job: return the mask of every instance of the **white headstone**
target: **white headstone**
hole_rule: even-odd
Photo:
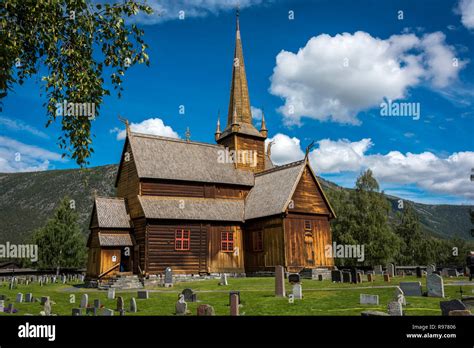
[[[379,305],[379,296],[377,295],[364,294],[360,294],[360,304],[368,304]]]
[[[294,284],[293,286],[292,293],[294,297],[294,299],[300,299],[300,301],[303,297],[302,291],[302,287],[301,284]]]
[[[388,304],[388,314],[392,316],[402,316],[403,314],[402,304],[398,301],[393,301]]]
[[[87,308],[88,306],[88,294],[83,294],[81,300],[80,307],[83,308]]]
[[[115,288],[110,288],[108,289],[107,298],[110,300],[115,299]]]
[[[223,273],[221,275],[221,279],[219,285],[226,286],[228,285],[227,274]]]
[[[427,276],[427,286],[428,296],[431,297],[439,297],[443,298],[444,296],[444,283],[442,277],[436,274],[431,274]]]

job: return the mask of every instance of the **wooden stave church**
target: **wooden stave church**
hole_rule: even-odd
[[[140,275],[161,274],[170,266],[176,274],[247,273],[273,271],[275,266],[283,265],[288,272],[299,272],[305,269],[332,268],[335,260],[325,255],[325,246],[333,244],[329,221],[336,216],[306,156],[303,160],[280,166],[272,165],[270,143],[265,153],[265,142],[268,132],[263,114],[260,132],[253,126],[238,15],[230,97],[226,129],[221,132],[219,118],[215,135],[216,145],[131,132],[127,123],[126,137],[115,184],[117,197],[95,197],[89,228],[87,279],[101,281],[124,271]],[[257,153],[256,162],[240,161],[228,163],[217,160],[225,149],[232,151],[252,151]]]

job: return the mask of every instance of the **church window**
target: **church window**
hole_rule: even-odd
[[[234,232],[232,231],[222,231],[221,234],[221,251],[226,252],[233,252],[234,250]]]
[[[177,231],[176,229],[175,240],[175,250],[180,251],[185,251],[190,250],[190,230],[178,229]]]

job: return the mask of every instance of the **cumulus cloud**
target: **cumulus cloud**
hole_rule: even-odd
[[[318,173],[327,174],[340,174],[352,172],[356,174],[368,168],[372,170],[375,176],[382,184],[413,185],[432,193],[452,195],[474,200],[474,187],[470,181],[469,174],[474,165],[474,152],[469,151],[453,153],[445,157],[438,156],[430,152],[414,153],[402,153],[398,151],[391,151],[385,154],[376,153],[372,154],[368,152],[375,146],[370,138],[365,138],[358,141],[350,141],[346,139],[333,140],[325,139],[318,141],[318,147],[308,155],[311,163]],[[270,140],[275,140],[275,144],[272,148],[272,160],[278,164],[285,164],[303,158],[304,154],[300,147],[300,141],[296,138],[291,138],[283,134],[278,134]]]
[[[252,106],[251,107],[251,111],[252,117],[254,120],[261,121],[262,119],[262,109]]]
[[[284,100],[284,105],[277,110],[283,114],[286,125],[299,124],[302,117],[349,124],[360,124],[357,113],[379,105],[385,99],[393,100],[406,98],[410,88],[425,83],[434,88],[444,88],[457,79],[459,70],[465,65],[465,61],[458,60],[457,65],[452,63],[455,56],[455,48],[446,44],[444,34],[440,32],[426,34],[420,37],[414,34],[393,35],[387,39],[374,38],[368,33],[359,31],[353,34],[345,33],[334,36],[323,34],[312,38],[296,53],[282,50],[277,56],[271,80],[270,92]]]
[[[242,9],[256,5],[262,4],[263,0],[197,0],[150,0],[146,3],[153,8],[155,14],[151,15],[139,14],[135,19],[135,21],[145,24],[153,24],[164,21],[171,20],[175,20],[179,19],[180,11],[184,11],[184,18],[201,17],[205,17],[209,15],[218,15],[220,12],[233,11],[237,8],[237,4]]]
[[[461,15],[461,21],[464,26],[468,29],[474,29],[474,0],[461,0],[458,5],[458,11]]]
[[[22,172],[41,171],[49,169],[51,161],[65,162],[66,161],[60,154],[32,145],[25,144],[9,137],[0,136],[0,172],[4,173],[17,172]]]
[[[131,123],[130,127],[133,132],[162,136],[174,138],[179,138],[179,136],[170,126],[166,126],[163,121],[159,118],[151,118],[143,121],[139,123]],[[125,129],[114,128],[109,131],[112,133],[117,133],[117,140],[121,140],[125,139],[126,135]]]
[[[295,161],[300,160],[304,158],[304,154],[300,147],[300,140],[295,137],[290,138],[290,137],[284,134],[278,133],[274,137],[266,139],[266,144],[273,142],[271,149],[271,158],[274,164],[279,165]]]

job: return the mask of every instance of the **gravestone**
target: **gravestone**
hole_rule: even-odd
[[[448,277],[456,277],[458,276],[457,271],[456,269],[450,268],[449,270],[448,268],[447,274],[448,272]]]
[[[374,282],[375,278],[376,277],[372,274],[371,273],[367,274],[367,281],[370,282]]]
[[[229,306],[231,302],[231,299],[232,295],[236,294],[237,295],[239,300],[239,304],[241,303],[240,300],[241,302],[240,297],[240,291],[230,291],[229,294]]]
[[[49,301],[49,296],[42,296],[40,302],[41,305],[44,305],[46,301]]]
[[[278,297],[285,297],[285,284],[284,271],[284,267],[279,265],[275,267],[275,296]]]
[[[293,285],[292,293],[294,297],[294,299],[300,299],[300,301],[303,297],[302,290],[302,285],[298,283],[297,283]]]
[[[402,289],[398,286],[395,287],[394,295],[394,299],[402,303],[402,305],[405,305],[406,307],[406,302],[405,295]]]
[[[109,288],[107,293],[107,297],[110,301],[111,300],[115,299],[115,288]]]
[[[297,273],[293,273],[288,275],[288,280],[290,284],[294,284],[302,282],[301,281],[300,275]]]
[[[357,283],[357,270],[358,269],[354,268],[350,270],[351,278],[351,282],[353,283]]]
[[[393,301],[388,303],[388,314],[391,316],[402,316],[403,314],[403,309],[402,304],[398,301]]]
[[[233,316],[239,316],[239,297],[235,294],[234,293],[231,297],[230,310],[230,315]]]
[[[0,300],[0,313],[3,313],[4,311],[4,307],[5,305],[4,300]]]
[[[122,296],[118,296],[117,299],[117,308],[116,310],[120,312],[121,311],[124,309],[124,301]]]
[[[7,308],[7,312],[11,314],[15,311],[14,305],[13,303],[9,303],[8,307]]]
[[[228,285],[227,274],[223,273],[222,272],[220,280],[219,285],[223,286],[227,286]]]
[[[46,316],[50,316],[51,314],[51,303],[49,297],[48,297],[43,306],[43,310]]]
[[[364,304],[379,305],[379,296],[377,295],[364,294],[360,294],[360,304]]]
[[[349,272],[342,272],[342,277],[343,283],[351,283],[352,281],[351,273]]]
[[[322,274],[318,274],[318,281],[323,281],[324,278]]]
[[[450,311],[457,310],[467,310],[467,308],[465,304],[461,301],[458,299],[454,299],[456,300],[446,301],[440,301],[440,307],[442,314],[442,316],[448,316]]]
[[[421,267],[417,266],[416,269],[416,277],[418,278],[422,278],[422,272]]]
[[[110,309],[104,308],[101,313],[102,316],[114,316],[114,311]]]
[[[137,306],[135,298],[132,297],[130,301],[130,311],[131,313],[135,313],[139,310],[137,310]]]
[[[98,316],[97,315],[98,308],[94,307],[90,307],[86,308],[86,315]]]
[[[386,282],[390,282],[390,275],[386,273],[382,276],[384,277],[384,281]]]
[[[82,316],[82,308],[72,308],[72,316]]]
[[[83,294],[81,299],[80,306],[82,308],[87,308],[88,306],[88,294]]]
[[[427,274],[429,275],[436,271],[436,269],[435,265],[431,264],[427,266]]]
[[[363,279],[362,281],[362,274],[361,272],[357,272],[357,283],[362,283]]]
[[[449,312],[449,316],[471,316],[473,315],[470,310],[453,310]]]
[[[187,311],[187,304],[184,300],[184,297],[181,293],[179,299],[176,303],[175,308],[176,315],[186,315]]]
[[[171,287],[173,286],[173,282],[172,269],[169,267],[168,266],[165,270],[164,286],[167,287]]]
[[[23,302],[23,295],[22,293],[18,293],[16,296],[16,302],[19,303]]]
[[[390,277],[394,277],[395,275],[395,265],[393,263],[389,263],[388,265],[387,263],[387,272]]]
[[[427,283],[426,281],[427,287],[428,297],[439,297],[444,298],[444,284],[443,279],[439,275],[435,274],[432,273],[427,276]]]
[[[186,302],[197,302],[197,295],[192,289],[188,288],[187,288],[183,290],[182,293]]]
[[[101,306],[101,304],[100,299],[94,299],[94,307],[96,308],[100,308]]]
[[[27,293],[25,296],[25,302],[29,302],[27,303],[33,302],[34,299],[32,293]]]
[[[198,306],[197,311],[197,316],[214,316],[215,314],[214,308],[211,306],[207,304],[202,304]]]
[[[138,292],[137,290],[137,295],[138,299],[149,299],[149,291],[147,290],[139,290]]]
[[[362,313],[361,311],[361,316],[388,316],[390,315],[384,312],[378,311],[363,311]]]
[[[374,271],[375,275],[381,275],[383,274],[383,270],[381,265],[377,265],[374,267]]]
[[[342,280],[342,271],[338,270],[335,270],[331,271],[331,278],[332,282],[341,282]]]
[[[421,282],[400,282],[400,285],[399,285],[405,296],[422,296],[422,289]]]

